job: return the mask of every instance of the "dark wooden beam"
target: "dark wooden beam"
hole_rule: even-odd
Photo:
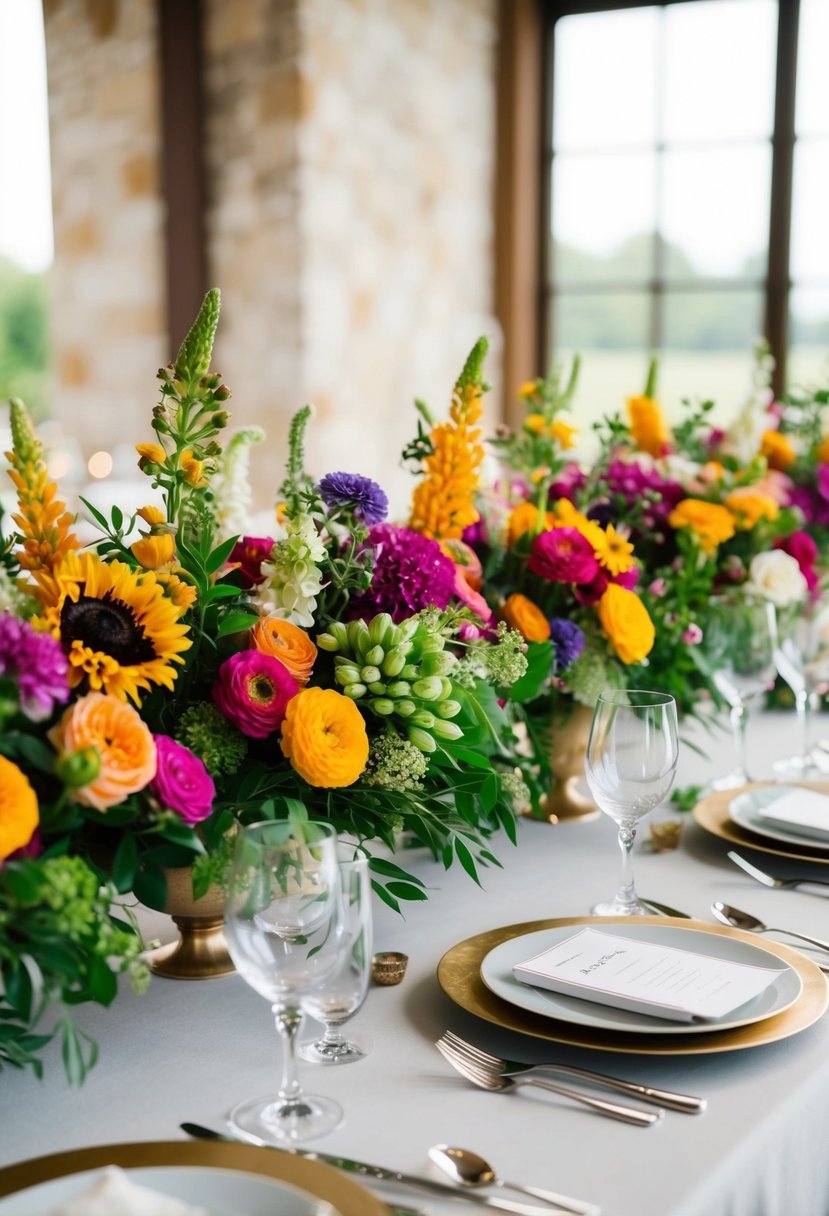
[[[495,207],[496,223],[495,305],[503,336],[503,416],[509,421],[514,410],[518,385],[545,370],[541,367],[540,306],[542,282],[541,229],[540,215],[542,148],[542,25],[538,0],[501,0],[499,14],[496,191]]]
[[[205,217],[206,197],[204,159],[202,0],[157,0],[157,20],[161,85],[162,187],[166,211],[165,240],[165,273],[168,333],[170,357],[174,356],[197,312],[208,286]]]
[[[779,4],[772,176],[765,334],[776,361],[772,387],[776,397],[781,396],[785,389],[787,351],[789,336],[790,261],[797,54],[800,0],[786,0]]]

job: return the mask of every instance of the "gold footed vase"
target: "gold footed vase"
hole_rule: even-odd
[[[585,785],[585,758],[593,710],[586,706],[575,703],[570,711],[553,722],[549,731],[549,761],[555,787],[541,799],[543,811],[551,822],[583,822],[594,818],[601,813],[590,797],[583,792]]]
[[[194,901],[192,891],[192,870],[188,867],[164,869],[167,885],[167,897],[162,911],[171,915],[180,935],[178,940],[151,951],[146,958],[150,969],[156,975],[174,979],[199,980],[215,978],[232,973],[235,969],[228,951],[224,935],[224,894],[220,887],[212,885],[201,899]]]

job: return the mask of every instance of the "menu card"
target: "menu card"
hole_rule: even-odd
[[[554,946],[513,967],[515,978],[529,985],[658,1018],[696,1023],[716,1021],[758,996],[786,970],[749,965],[670,946],[666,946],[584,927]]]
[[[762,822],[772,826],[776,826],[807,838],[812,838],[829,843],[829,796],[804,788],[791,788],[767,805],[757,809],[755,813]]]

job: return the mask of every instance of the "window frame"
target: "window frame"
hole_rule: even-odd
[[[498,174],[496,308],[504,333],[505,418],[512,422],[514,386],[546,368],[551,273],[549,229],[552,139],[552,94],[556,23],[564,16],[694,2],[698,0],[512,0],[501,0],[501,53],[499,88],[499,170]],[[776,359],[772,388],[777,396],[785,389],[789,331],[790,265],[797,56],[800,0],[777,0],[778,16],[768,246],[768,260],[764,284],[764,335]],[[516,251],[516,230],[523,233],[522,258],[534,260],[534,283],[524,287],[520,300],[515,295],[526,275],[513,272],[510,292],[504,290],[507,280],[506,259]],[[528,152],[526,133],[533,130],[537,140],[535,153]],[[523,131],[525,136],[520,145],[506,143],[510,134]],[[526,80],[526,63],[535,63],[534,78]],[[650,298],[660,290],[658,278],[647,290]],[[537,203],[534,216],[526,197],[532,193]]]

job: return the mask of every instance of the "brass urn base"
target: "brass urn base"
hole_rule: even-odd
[[[566,715],[555,720],[551,725],[549,733],[549,764],[555,782],[554,788],[541,799],[541,806],[550,822],[585,822],[599,816],[601,812],[589,796],[582,792],[585,776],[585,759],[593,710],[586,706],[575,703]]]
[[[235,968],[226,945],[223,916],[224,898],[221,888],[213,886],[196,902],[192,895],[192,872],[189,867],[164,869],[167,882],[167,896],[163,910],[170,914],[179,932],[179,940],[157,948],[146,955],[146,960],[152,973],[170,979],[198,980],[217,978],[234,972]]]

